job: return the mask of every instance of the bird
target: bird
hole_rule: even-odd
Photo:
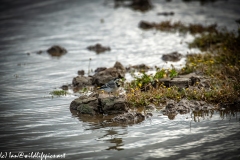
[[[118,83],[120,79],[118,78],[116,78],[103,85],[98,89],[106,92],[109,94],[110,97],[110,93],[116,92],[120,86]]]

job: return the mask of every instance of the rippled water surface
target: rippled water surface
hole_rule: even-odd
[[[238,111],[224,115],[217,112],[200,117],[195,117],[189,114],[185,115],[177,115],[174,120],[170,120],[158,111],[154,112],[153,117],[145,120],[141,123],[122,127],[109,127],[95,120],[89,121],[85,118],[77,116],[68,109],[71,101],[77,97],[71,95],[60,97],[51,97],[48,93],[64,84],[71,83],[73,77],[77,75],[77,71],[81,69],[88,71],[89,59],[91,58],[90,68],[95,69],[100,66],[111,67],[117,60],[126,66],[143,63],[152,66],[169,67],[170,63],[166,64],[161,59],[162,54],[178,51],[184,55],[188,53],[198,52],[197,49],[187,49],[187,43],[194,39],[191,35],[182,35],[178,33],[169,33],[153,31],[143,31],[137,27],[140,20],[146,20],[154,22],[159,22],[165,20],[180,20],[186,23],[218,24],[220,28],[225,26],[230,30],[237,30],[237,25],[234,21],[239,18],[239,1],[218,1],[202,5],[198,2],[183,3],[182,1],[173,2],[159,1],[152,1],[155,7],[151,11],[144,13],[134,11],[129,8],[120,7],[115,9],[112,0],[89,1],[85,0],[38,0],[34,1],[28,0],[2,0],[0,7],[0,91],[0,133],[0,152],[14,153],[23,152],[27,154],[31,152],[41,152],[53,154],[66,154],[65,159],[80,159],[84,158],[95,159],[215,159],[239,159],[240,147],[240,116]],[[58,58],[50,56],[44,51],[56,43],[68,49],[68,53]],[[111,51],[100,54],[88,51],[86,47],[97,43],[111,47]],[[175,16],[157,16],[158,12],[171,11],[175,12]],[[173,63],[177,68],[184,64],[184,58],[179,62]],[[36,54],[40,50],[44,50],[43,54]]]

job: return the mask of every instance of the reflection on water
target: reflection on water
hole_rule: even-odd
[[[104,0],[94,1],[80,0],[43,0],[39,1],[25,0],[18,1],[12,0],[1,0],[0,5],[0,96],[0,152],[41,152],[55,154],[61,154],[66,153],[66,159],[149,159],[153,158],[164,159],[238,159],[240,138],[239,109],[234,110],[226,108],[214,113],[202,111],[195,113],[183,115],[179,114],[169,118],[162,115],[160,111],[153,112],[153,116],[140,123],[129,125],[117,126],[109,123],[107,117],[102,116],[90,117],[86,115],[78,115],[77,112],[69,111],[69,105],[76,96],[70,95],[59,97],[50,97],[49,92],[63,85],[67,85],[77,74],[77,70],[84,70],[86,74],[90,67],[93,71],[98,67],[111,67],[117,60],[126,66],[144,63],[149,66],[167,67],[172,65],[161,61],[161,55],[177,51],[184,55],[198,51],[187,48],[187,43],[194,38],[190,35],[184,35],[152,31],[143,31],[137,27],[139,22],[143,20],[158,22],[165,20],[182,21],[188,23],[202,23],[211,24],[216,22],[220,26],[225,26],[229,29],[236,29],[235,19],[239,17],[239,1],[230,0],[226,2],[220,1],[202,6],[198,2],[184,3],[180,1],[170,3],[165,1],[152,0],[154,8],[146,13],[136,12],[128,8],[120,7],[115,9],[108,4],[104,5]],[[58,58],[54,58],[44,52],[52,45],[60,45],[67,49],[68,53]],[[88,51],[86,47],[97,43],[111,47],[111,51],[98,54]],[[174,11],[174,17],[157,16],[157,12],[167,12]],[[184,59],[173,64],[177,67],[183,65]],[[40,54],[35,53],[40,50],[44,51]],[[91,63],[89,68],[89,58],[91,58]],[[113,6],[115,1],[110,1],[110,2]]]

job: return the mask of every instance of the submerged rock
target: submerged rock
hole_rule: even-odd
[[[62,90],[68,90],[69,86],[67,85],[63,85],[61,86]]]
[[[139,26],[139,28],[145,29],[148,30],[146,29],[151,29],[155,27],[155,25],[156,24],[145,21],[140,21]]]
[[[53,46],[46,51],[52,56],[59,57],[67,53],[67,50],[65,48],[58,45],[55,45]]]
[[[173,52],[169,54],[165,54],[162,56],[162,60],[167,61],[177,62],[178,61],[182,58],[182,55],[179,53],[177,52]]]
[[[173,16],[174,14],[174,12],[158,12],[157,15],[168,16]]]
[[[94,51],[98,54],[106,51],[110,51],[112,49],[109,47],[105,47],[100,44],[96,43],[98,44],[91,46],[87,47],[88,50],[93,51]]]
[[[113,122],[122,123],[129,123],[127,124],[132,123],[137,123],[142,122],[145,118],[145,117],[142,113],[132,112],[128,112],[117,116],[113,118],[112,119]]]

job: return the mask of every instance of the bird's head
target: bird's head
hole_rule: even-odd
[[[114,81],[116,83],[117,87],[120,87],[120,83],[121,79],[119,78],[115,78]]]

